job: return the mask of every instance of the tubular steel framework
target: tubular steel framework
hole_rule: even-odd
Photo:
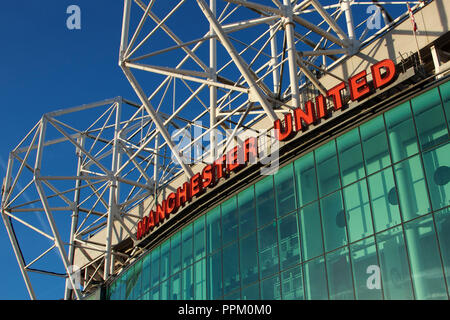
[[[30,272],[66,278],[65,299],[81,298],[91,285],[106,280],[116,272],[114,259],[126,264],[136,251],[126,254],[113,250],[112,237],[136,239],[134,229],[129,222],[136,223],[140,217],[130,213],[130,209],[145,199],[157,197],[159,190],[179,174],[193,175],[191,163],[213,161],[239,134],[264,118],[274,121],[319,93],[326,95],[326,88],[321,82],[321,75],[333,75],[333,68],[345,58],[353,55],[407,14],[405,1],[307,0],[301,1],[279,0],[184,0],[124,0],[123,24],[119,57],[119,64],[141,102],[137,104],[120,97],[100,102],[46,114],[10,154],[2,192],[2,217],[30,297],[37,298],[30,279]],[[73,269],[75,250],[98,250],[99,256],[88,264],[93,272],[85,273],[82,288]],[[95,242],[91,238],[101,230],[105,231],[105,242]],[[383,23],[378,31],[370,27],[378,16]],[[178,139],[186,135],[190,138],[181,147]],[[423,2],[409,1],[415,11]],[[368,6],[378,9],[368,15]],[[33,236],[21,237],[28,231]],[[50,254],[57,251],[56,259]]]

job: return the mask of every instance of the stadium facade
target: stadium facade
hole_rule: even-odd
[[[66,255],[63,239],[54,238],[67,272],[69,265],[78,265],[78,278],[68,271],[66,298],[164,300],[382,299],[449,299],[450,271],[450,83],[450,4],[442,0],[419,2],[393,20],[386,7],[374,0],[387,25],[366,40],[355,41],[351,11],[357,4],[347,1],[327,4],[311,1],[284,2],[278,11],[279,1],[224,1],[223,6],[198,0],[196,5],[208,20],[209,33],[198,42],[209,41],[208,69],[216,72],[203,74],[188,64],[186,68],[140,64],[135,62],[178,49],[200,66],[204,64],[192,41],[182,42],[167,26],[164,30],[178,44],[133,59],[138,32],[128,37],[133,2],[125,0],[120,65],[141,101],[137,104],[120,98],[112,101],[113,106],[132,105],[137,111],[128,118],[117,116],[116,123],[85,137],[100,142],[97,133],[110,126],[120,134],[103,143],[112,150],[106,157],[89,157],[88,145],[81,137],[64,136],[77,148],[79,182],[70,191],[61,192],[47,184],[38,186],[39,197],[51,224],[51,200],[73,192],[79,206],[92,200],[84,200],[80,190],[91,189],[97,200],[85,214],[91,215],[102,201],[107,211],[87,230],[80,226],[82,210],[71,211],[70,249]],[[156,156],[147,162],[152,165],[145,168],[146,152],[162,155],[160,150],[176,151],[168,129],[171,119],[181,115],[176,108],[165,114],[149,102],[162,92],[161,87],[147,97],[131,69],[138,69],[170,78],[196,82],[200,87],[189,89],[191,96],[173,104],[202,100],[201,89],[209,93],[208,127],[200,131],[200,138],[209,137],[206,149],[195,135],[187,147],[199,147],[200,152],[187,161],[183,152],[174,152],[170,161],[178,165],[163,170]],[[228,34],[263,25],[275,26],[278,18],[282,21],[280,29],[269,29],[266,45],[258,54],[268,49],[264,76],[242,52],[238,53]],[[14,248],[20,248],[12,224],[11,198],[21,198],[11,193],[2,199],[2,215]],[[301,50],[292,37],[308,42],[295,32],[297,26],[308,28],[322,37],[312,51]],[[238,76],[229,81],[228,74],[218,72],[218,44],[222,45],[236,67]],[[224,24],[221,18],[233,12],[233,8],[254,11],[258,17],[244,17],[248,20]],[[157,1],[135,1],[136,6],[159,26],[166,25],[154,15]],[[126,200],[118,192],[119,184],[145,190]],[[309,11],[317,13],[330,28],[325,32],[313,18],[310,23],[301,17]],[[134,180],[122,175],[124,163],[134,165],[140,177]],[[241,107],[220,109],[230,99],[238,102],[243,91],[247,96]],[[18,261],[30,292],[29,268],[19,253]],[[342,11],[348,32],[343,31],[337,16],[326,12],[336,8]],[[109,156],[112,169],[105,175],[92,174],[104,166]],[[227,123],[227,135],[223,140],[215,129]],[[142,137],[144,119],[155,128]],[[57,128],[60,123],[53,120],[56,113],[43,117]],[[22,147],[26,160],[35,144],[34,139],[28,148]],[[103,190],[94,183],[95,179],[110,182]],[[271,42],[281,30],[284,34],[279,43]],[[10,172],[9,184],[3,189],[8,191],[15,183]],[[145,24],[143,17],[135,27],[140,32]],[[143,48],[152,32],[137,45]],[[326,56],[320,64],[310,57]],[[46,176],[37,181],[63,180]],[[326,47],[323,39],[341,48]],[[187,125],[204,118],[190,117]],[[140,143],[132,142],[137,133],[141,134]],[[73,290],[76,278],[82,288]],[[54,139],[41,148],[60,142]],[[45,195],[48,186],[55,193]],[[163,179],[164,170],[172,172]],[[274,88],[269,88],[268,74]]]
[[[276,174],[258,179],[226,197],[224,201],[183,226],[175,233],[149,249],[143,256],[108,285],[107,299],[356,299],[448,299],[447,283],[450,259],[449,235],[448,182],[450,178],[448,166],[449,138],[447,114],[450,110],[450,81],[436,85],[348,130],[282,166]],[[381,282],[379,287],[368,286],[367,282],[371,275],[370,266],[380,266]]]

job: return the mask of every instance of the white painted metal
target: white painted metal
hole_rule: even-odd
[[[107,279],[111,273],[111,267],[112,233],[114,219],[117,214],[118,208],[118,192],[119,182],[116,176],[112,176],[111,179],[109,189],[108,214],[107,223],[106,246],[105,262],[104,267],[104,279]],[[115,112],[116,116],[114,134],[113,154],[111,168],[112,173],[117,172],[117,170],[120,166],[120,158],[119,154],[120,150],[120,142],[119,138],[120,132],[120,125],[121,117],[122,101],[116,101],[116,108]]]
[[[435,72],[436,74],[440,73],[441,65],[441,61],[438,50],[433,44],[430,49],[432,55]],[[442,77],[442,75],[438,75],[437,77],[438,79]]]
[[[210,47],[210,55],[209,59],[210,65],[210,80],[216,82],[217,82],[217,40],[216,40],[214,28],[211,25],[209,30],[211,38],[209,41]],[[209,89],[210,91],[210,105],[209,103],[210,124],[209,124],[211,128],[215,127],[217,120],[217,87],[211,85]],[[217,155],[217,135],[215,130],[210,131],[210,161],[211,163],[216,159]],[[210,9],[215,18],[216,16],[216,0],[210,0]]]
[[[75,234],[78,223],[78,218],[79,212],[76,204],[80,202],[80,193],[81,179],[77,179],[75,182],[75,186],[73,206],[73,210],[71,224],[70,239],[70,243],[75,243]],[[81,176],[81,166],[83,158],[82,157],[81,150],[76,150],[78,158],[77,167],[77,177]],[[72,244],[69,248],[69,253],[68,253],[70,265],[74,265],[74,260],[75,248]],[[66,281],[65,301],[71,299],[71,295],[72,291],[69,285],[69,281]],[[78,141],[81,146],[85,145],[84,144],[84,138],[85,137],[81,136]]]
[[[286,31],[286,48],[288,56],[289,68],[290,83],[290,87],[292,98],[292,107],[297,108],[300,106],[299,83],[298,84],[297,69],[298,68],[297,61],[297,50],[295,45],[294,32],[293,12],[290,0],[283,0],[283,3],[286,9],[286,17],[284,17],[284,27]]]

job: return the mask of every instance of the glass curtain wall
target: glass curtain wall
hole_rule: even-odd
[[[450,113],[450,81],[390,110],[334,139],[283,167],[274,176],[267,176],[200,217],[154,249],[120,275],[107,289],[107,299],[422,299],[449,299],[450,273],[450,146],[449,135]]]

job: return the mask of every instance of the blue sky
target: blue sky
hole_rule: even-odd
[[[0,107],[3,111],[0,120],[0,178],[4,178],[6,161],[10,152],[45,113],[59,109],[75,106],[118,96],[123,96],[137,102],[134,92],[117,64],[122,20],[123,1],[119,0],[48,0],[38,1],[29,0],[24,2],[16,1],[3,1],[0,12],[0,37],[2,44],[0,54]],[[29,299],[28,295],[3,223],[0,223],[0,273],[3,277],[0,283],[0,300],[9,299]],[[60,280],[49,277],[33,276],[32,281],[39,299],[61,299],[63,294],[63,284]],[[81,8],[81,30],[68,30],[65,22],[69,16],[66,12],[67,7],[74,4]],[[179,1],[167,0],[168,6]]]

